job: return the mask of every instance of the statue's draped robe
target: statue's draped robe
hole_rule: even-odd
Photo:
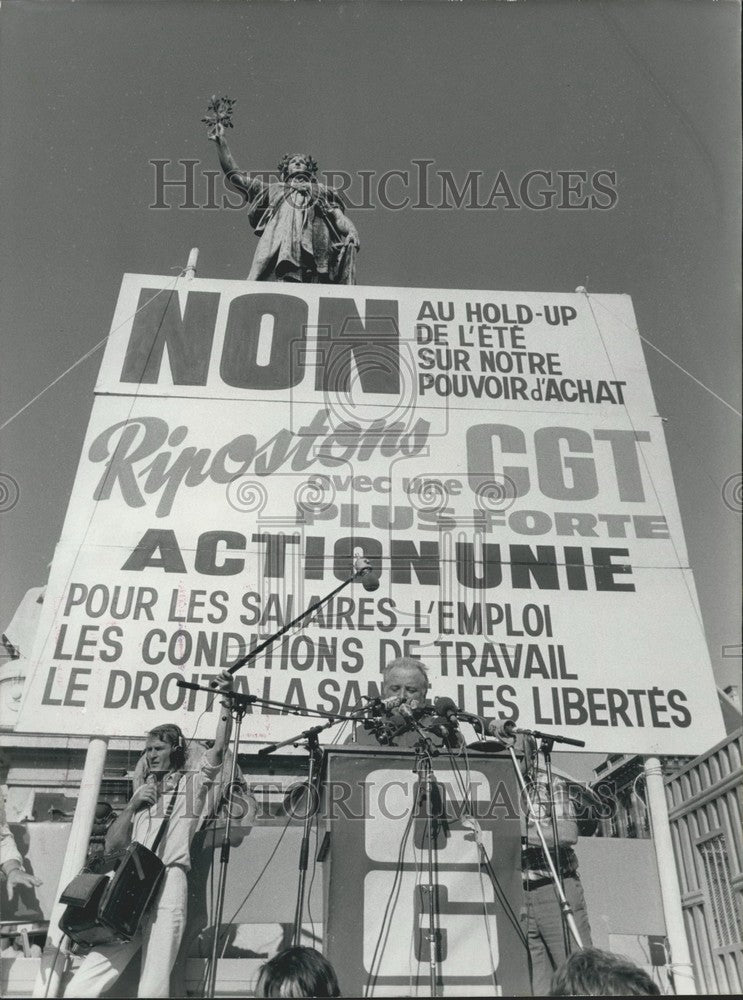
[[[299,180],[266,182],[256,177],[245,177],[246,183],[242,187],[247,200],[249,222],[260,240],[247,279],[257,281],[286,280],[309,281],[323,283],[354,284],[355,249],[345,245],[345,237],[338,233],[333,217],[334,209],[343,210],[343,203],[334,190],[315,181]]]

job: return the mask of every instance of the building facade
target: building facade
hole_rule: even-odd
[[[665,786],[687,936],[699,994],[739,994],[743,987],[743,734],[739,704],[729,691],[718,692],[728,735],[706,753],[694,758],[663,758]],[[610,755],[595,770],[594,789],[614,806],[600,820],[598,837],[644,839],[652,837],[652,825],[646,798],[644,769],[641,755]]]

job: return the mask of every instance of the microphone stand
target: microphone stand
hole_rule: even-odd
[[[428,885],[420,888],[428,893],[429,980],[431,997],[437,997],[437,981],[439,944],[437,923],[438,895],[438,872],[434,857],[434,838],[438,832],[435,824],[433,793],[433,771],[430,756],[421,754],[417,763],[421,791],[425,797],[426,827],[428,843],[427,850],[427,863]]]
[[[234,744],[230,777],[226,795],[226,818],[221,845],[214,930],[205,995],[210,998],[215,998],[220,939],[226,891],[226,880],[231,848],[232,808],[232,796],[236,785],[241,723],[250,706],[254,704],[270,704],[296,713],[296,707],[280,702],[270,702],[257,696],[230,691],[221,695],[230,701],[230,711],[235,721],[234,735],[231,740]],[[323,730],[331,727],[338,722],[353,719],[366,709],[362,708],[350,716],[333,716],[320,710],[308,709],[307,713],[313,713],[329,719],[325,724],[306,731],[298,737],[262,748],[258,755],[266,755],[303,737],[314,740],[311,747],[309,782],[311,788],[314,781],[313,761],[319,748],[317,736]],[[305,836],[302,843],[302,853],[300,859],[300,897],[303,905],[304,893],[304,878],[306,874],[309,839],[309,808],[305,820]],[[213,688],[179,680],[176,686],[205,692],[210,695],[214,694]],[[297,928],[297,918],[295,917],[295,944],[299,943]],[[299,910],[301,922],[302,906]]]
[[[224,909],[227,870],[229,863],[231,844],[232,808],[232,795],[236,784],[240,731],[243,717],[254,700],[254,696],[239,694],[235,692],[225,692],[224,697],[230,701],[230,711],[235,721],[234,746],[229,783],[226,798],[227,809],[220,853],[220,862],[217,892],[217,906],[206,991],[206,997],[215,998],[220,934]],[[210,693],[210,688],[199,688]],[[189,683],[188,687],[199,687]]]
[[[354,720],[366,710],[365,707],[349,716],[331,719],[323,725],[310,728],[295,736],[279,743],[271,744],[258,751],[258,756],[266,756],[287,745],[294,745],[303,740],[309,755],[309,761],[307,783],[307,802],[303,819],[303,830],[298,865],[299,875],[293,929],[292,943],[294,947],[300,946],[305,896],[305,888],[311,833],[311,798],[315,791],[316,771],[320,755],[319,734],[324,730],[330,728],[339,721]]]
[[[548,792],[548,800],[550,804],[550,812],[554,851],[555,866],[561,887],[564,894],[564,883],[561,867],[560,849],[555,804],[553,775],[551,763],[551,751],[555,741],[555,737],[541,734],[540,750],[545,762]],[[566,956],[571,954],[571,942],[569,930],[563,913],[562,926],[564,945]]]
[[[226,668],[230,673],[234,673],[253,659],[320,607],[329,602],[335,596],[352,583],[367,577],[371,573],[368,563],[358,569],[348,578],[323,597],[309,606],[291,621],[261,643],[255,648]],[[378,583],[370,589],[377,589]],[[366,560],[357,560],[357,562],[366,562]],[[216,682],[212,682],[212,686],[216,687]]]
[[[304,911],[305,891],[311,833],[313,811],[312,802],[315,793],[316,771],[320,754],[318,735],[322,730],[335,723],[330,722],[324,726],[312,727],[293,739],[262,748],[258,755],[266,755],[273,752],[283,746],[303,738],[309,755],[307,782],[307,795],[303,819],[303,829],[298,862],[298,881],[292,937],[292,945],[297,948],[301,943],[302,921]]]
[[[230,851],[231,809],[230,798],[236,776],[241,722],[249,706],[257,703],[282,707],[287,711],[297,713],[296,707],[276,702],[269,702],[256,696],[229,692],[231,711],[236,722],[235,743],[230,782],[227,799],[227,816],[220,857],[220,867],[217,896],[217,913],[207,986],[207,997],[215,997],[219,934],[223,914],[226,885],[226,875]],[[312,604],[292,620],[249,652],[225,669],[230,673],[234,673],[274,643],[294,627],[352,583],[369,575],[372,570],[367,560],[359,559],[354,573],[325,596]],[[300,860],[300,896],[297,906],[303,905],[304,885],[307,863],[306,855],[309,842],[309,815],[306,820]],[[177,686],[213,693],[218,683],[213,681],[209,688],[178,680]],[[310,744],[310,778],[314,780],[314,758],[317,751],[317,733],[314,734],[314,744]],[[333,716],[319,710],[303,710],[303,714],[312,714],[332,718],[331,725],[345,717]],[[295,918],[295,943],[298,943],[299,931],[297,921],[301,921],[301,909]],[[273,745],[265,750],[277,749],[284,743]]]
[[[425,834],[427,838],[427,867],[428,885],[420,885],[420,890],[428,895],[429,983],[431,997],[438,996],[439,930],[437,925],[439,898],[438,871],[435,855],[438,828],[437,823],[440,818],[436,813],[433,792],[435,780],[432,761],[433,755],[439,753],[414,717],[409,720],[419,734],[420,738],[415,748],[416,755],[415,770],[418,776],[418,801],[414,807],[420,816],[422,805],[425,810]]]
[[[561,867],[560,848],[555,803],[554,784],[551,759],[552,748],[556,742],[573,746],[584,747],[586,742],[570,738],[533,730],[530,735],[540,739],[540,750],[544,758],[547,778],[548,798],[550,805],[551,830],[553,838],[555,867],[561,888],[564,896],[564,882]],[[566,957],[571,954],[571,938],[565,912],[561,910],[563,939]]]
[[[548,868],[558,897],[563,923],[567,925],[578,948],[582,948],[583,944],[572,909],[565,895],[564,888],[556,870],[553,858],[549,851],[544,834],[541,828],[537,814],[516,757],[512,743],[508,749],[522,794],[534,823],[534,827],[540,841]],[[579,742],[554,736],[549,737],[557,742],[567,742],[574,745]],[[532,734],[543,738],[545,734],[536,732]]]

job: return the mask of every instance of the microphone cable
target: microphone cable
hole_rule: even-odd
[[[258,875],[239,904],[237,908],[226,923],[231,925],[242,909],[260,882],[274,858],[294,817],[290,814],[269,856]],[[227,945],[227,941],[225,941],[219,958],[223,958]]]
[[[393,912],[398,900],[402,884],[405,851],[415,817],[415,808],[412,806],[401,838],[392,887],[383,914],[379,932],[370,964],[365,991],[367,996],[372,996],[378,975],[391,924],[391,907]]]
[[[506,916],[525,948],[529,946],[519,919],[510,902],[504,889],[499,880],[490,858],[483,846],[479,844],[476,839],[475,843],[478,853],[478,870],[484,864],[492,884],[495,897],[500,904]],[[460,788],[464,796],[465,815],[472,819],[474,823],[478,822],[472,811],[467,788],[465,787],[457,759],[454,755],[450,754],[450,760]],[[463,754],[467,763],[467,771],[469,776],[469,757],[465,746]]]
[[[472,828],[475,850],[477,858],[477,870],[483,909],[483,918],[488,947],[488,952],[493,986],[496,996],[498,992],[497,962],[495,958],[484,882],[482,869],[483,861],[491,870],[490,860],[479,836],[479,822],[472,809],[471,794],[472,784],[470,764],[466,746],[463,744],[461,748],[465,760],[466,778],[462,776],[458,761],[453,753],[449,754],[453,772],[457,783],[462,794],[462,809],[460,814],[472,820]],[[496,889],[497,880],[491,876],[495,898],[502,906],[505,898],[500,886]]]
[[[490,877],[496,897],[502,906],[507,918],[513,927],[525,948],[528,947],[527,937],[524,933],[518,916],[515,912],[504,890],[499,881],[491,860],[482,845],[478,845],[478,861],[481,857]],[[453,758],[454,770],[458,770],[458,763]],[[477,817],[473,815],[470,808],[470,817],[477,823]],[[469,771],[469,759],[465,749],[465,756],[468,762]]]
[[[311,907],[312,891],[316,874],[318,861],[317,861],[319,833],[319,815],[320,811],[319,808],[314,813],[312,820],[311,831],[314,826],[315,840],[315,848],[312,854],[312,871],[306,896],[307,904],[307,915],[310,923],[313,946],[317,943],[318,939]]]

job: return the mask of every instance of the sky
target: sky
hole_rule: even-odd
[[[0,473],[18,484],[18,502],[0,511],[0,620],[4,628],[27,589],[44,583],[66,510],[90,410],[101,354],[123,273],[176,274],[195,245],[199,246],[199,277],[246,278],[256,241],[242,211],[178,208],[179,192],[167,193],[171,207],[156,210],[156,161],[199,160],[196,171],[217,169],[216,155],[200,121],[212,93],[237,98],[230,146],[244,169],[271,170],[286,150],[309,149],[325,170],[346,171],[356,179],[350,198],[358,201],[360,172],[412,171],[416,160],[434,160],[431,171],[451,171],[461,185],[469,171],[481,171],[486,194],[500,170],[516,185],[528,171],[614,171],[617,202],[609,209],[448,208],[368,208],[349,211],[362,237],[358,281],[365,285],[565,292],[584,285],[593,293],[628,293],[633,300],[658,409],[662,416],[713,667],[720,686],[740,683],[740,501],[739,3],[708,0],[489,3],[403,2],[89,2],[4,0],[0,9],[0,161],[2,165],[1,298]],[[407,193],[392,179],[387,192],[397,200]]]

